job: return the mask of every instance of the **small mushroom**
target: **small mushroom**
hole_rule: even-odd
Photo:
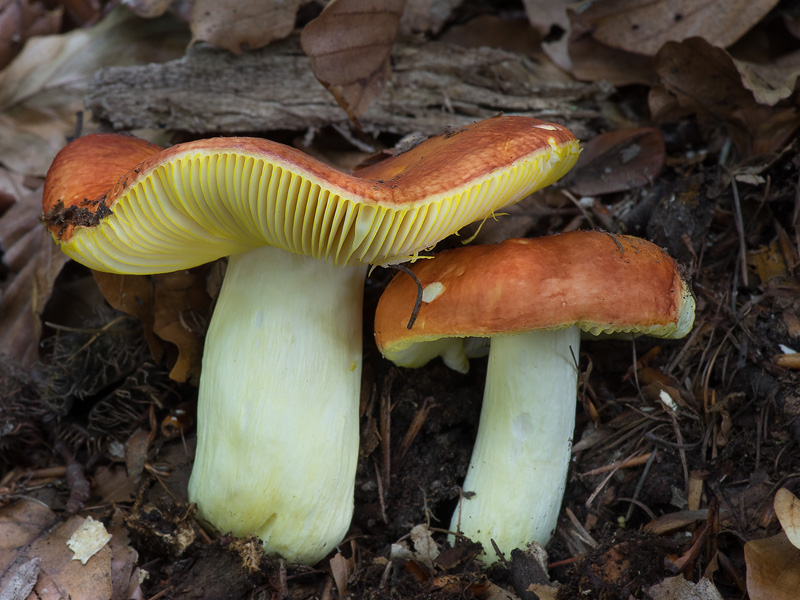
[[[69,144],[57,156],[48,172],[43,199],[45,222],[64,252],[75,260],[96,270],[134,274],[170,272],[229,256],[228,268],[205,342],[197,412],[198,445],[188,492],[201,518],[224,533],[259,536],[266,550],[296,562],[314,563],[324,557],[345,534],[351,518],[358,445],[358,412],[362,351],[362,291],[367,265],[405,261],[471,222],[482,218],[563,176],[577,160],[578,143],[566,128],[525,117],[496,117],[429,140],[411,150],[350,175],[330,167],[293,148],[256,138],[214,138],[177,145],[165,150],[131,137],[111,134],[88,135]]]
[[[401,273],[390,282],[379,301],[375,318],[375,338],[384,356],[399,366],[419,367],[438,355],[451,367],[466,373],[468,362],[462,345],[468,336],[491,337],[486,381],[478,434],[463,488],[464,496],[452,519],[451,530],[459,530],[483,545],[486,563],[498,560],[491,541],[505,554],[534,542],[546,544],[554,531],[565,486],[574,426],[580,336],[582,332],[644,334],[667,338],[681,338],[692,328],[695,302],[674,260],[654,244],[638,238],[586,231],[529,239],[513,239],[494,246],[473,246],[446,251],[411,267],[422,286],[422,302],[413,328],[406,328],[417,292],[417,284]]]

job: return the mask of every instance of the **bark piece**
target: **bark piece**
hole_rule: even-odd
[[[92,82],[85,102],[96,118],[108,121],[116,129],[158,128],[181,130],[197,133],[264,131],[274,129],[302,130],[349,122],[346,114],[315,79],[308,60],[301,48],[296,35],[262,50],[235,56],[200,45],[191,48],[185,57],[162,65],[100,69]],[[589,120],[604,121],[598,104],[613,90],[605,83],[551,82],[538,75],[543,69],[535,62],[511,52],[488,48],[468,49],[435,42],[420,44],[396,43],[392,55],[393,75],[381,94],[373,100],[361,121],[366,131],[404,134],[414,130],[427,134],[439,133],[449,126],[461,126],[503,111],[562,122],[580,137],[586,133]]]

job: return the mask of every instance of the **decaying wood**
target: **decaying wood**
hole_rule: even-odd
[[[303,130],[335,124],[347,124],[347,116],[312,74],[309,60],[302,51],[296,36],[265,48],[239,56],[202,46],[192,47],[184,58],[167,63],[102,69],[97,73],[89,89],[86,104],[96,118],[108,122],[114,129],[163,128],[199,133],[260,131],[278,129]],[[607,86],[570,81],[565,77],[553,78],[553,67],[544,67],[531,58],[498,49],[484,48],[470,49],[434,42],[422,44],[396,44],[392,56],[393,78],[373,102],[361,122],[366,131],[404,134],[415,131],[430,135],[505,111],[559,121],[581,136],[590,121],[602,118],[599,105],[611,91]]]

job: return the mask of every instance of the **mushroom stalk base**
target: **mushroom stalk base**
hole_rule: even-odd
[[[565,329],[492,337],[484,396],[478,434],[463,489],[465,494],[452,519],[450,530],[458,530],[483,545],[485,562],[491,564],[498,560],[491,541],[507,556],[514,548],[526,548],[533,540],[545,546],[555,528],[565,487],[574,425],[580,331],[576,326]]]
[[[325,556],[345,535],[352,517],[354,482],[359,443],[358,416],[362,360],[362,297],[366,266],[336,267],[312,258],[291,254],[273,247],[264,247],[231,257],[205,343],[198,404],[198,447],[189,486],[189,499],[197,504],[199,517],[224,534],[259,536],[267,552],[279,554],[290,561],[313,564]]]

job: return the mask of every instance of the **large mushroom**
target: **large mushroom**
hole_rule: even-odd
[[[134,138],[115,134],[90,135],[71,142],[56,157],[48,173],[43,196],[44,220],[64,252],[87,267],[107,272],[141,274],[175,271],[230,255],[228,268],[206,339],[198,401],[198,446],[188,492],[201,518],[224,533],[258,535],[268,552],[276,552],[291,561],[313,563],[325,556],[344,535],[351,519],[358,440],[358,404],[361,368],[361,315],[363,284],[367,265],[404,261],[471,222],[480,219],[565,175],[578,156],[578,143],[566,128],[525,117],[496,117],[426,141],[411,150],[350,175],[330,167],[293,148],[258,138],[217,138],[181,144],[165,150]]]
[[[418,367],[440,354],[451,367],[465,372],[468,365],[463,346],[466,337],[491,337],[486,381],[478,433],[463,489],[463,497],[450,526],[482,544],[486,563],[498,560],[492,541],[503,554],[535,542],[546,545],[555,527],[566,482],[574,424],[580,336],[582,332],[644,334],[666,338],[680,338],[692,328],[695,303],[675,261],[653,243],[632,237],[587,231],[530,239],[513,239],[494,246],[473,246],[446,251],[411,267],[422,286],[422,302],[412,329],[406,327],[417,295],[417,284],[401,273],[390,282],[379,301],[375,319],[376,343],[384,356],[399,366]]]

